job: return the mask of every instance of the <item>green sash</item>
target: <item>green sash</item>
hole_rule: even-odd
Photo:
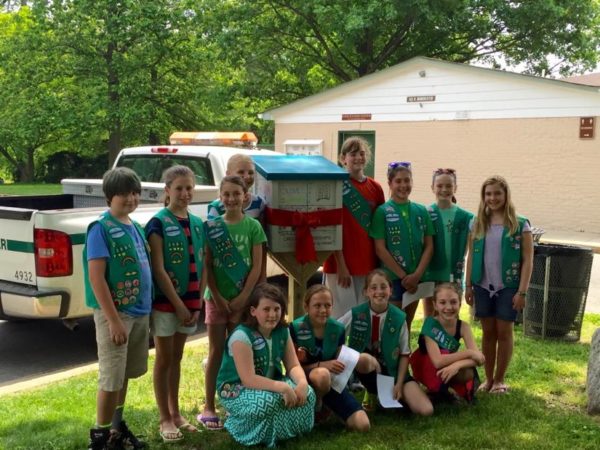
[[[368,233],[372,218],[373,212],[367,200],[363,197],[350,180],[344,180],[343,185],[343,204],[348,210],[360,226]]]
[[[511,236],[507,227],[505,227],[502,236],[501,249],[502,255],[502,278],[504,287],[514,288],[518,288],[520,280],[521,256],[521,246],[522,230],[528,219],[518,216],[518,230]],[[485,234],[481,239],[474,238],[473,243],[473,262],[471,280],[472,284],[477,284],[481,281],[483,274],[483,266],[485,243]]]
[[[338,348],[338,344],[340,337],[344,332],[344,326],[340,323],[332,318],[328,318],[326,324],[323,339],[323,361],[335,359]],[[296,338],[296,346],[306,348],[311,355],[315,356],[317,352],[314,333],[308,314],[293,321],[292,324]]]
[[[287,328],[281,327],[274,329],[271,335],[271,343],[272,347],[269,352],[268,344],[266,340],[260,332],[244,325],[239,325],[236,329],[244,332],[248,337],[251,343],[252,348],[255,373],[261,376],[267,376],[270,363],[272,363],[274,367],[274,379],[277,380],[283,378],[282,364],[287,342],[287,338],[289,333]],[[217,379],[217,386],[220,392],[226,382],[234,384],[241,382],[234,360],[227,349],[229,344],[229,338],[228,338],[222,360]]]
[[[122,223],[117,220],[107,211],[101,215],[99,219],[88,226],[87,233],[97,222],[101,225],[107,240],[108,248],[110,255],[106,264],[105,276],[115,307],[119,310],[125,310],[130,308],[140,300],[139,295],[141,283],[141,276],[138,258],[133,238],[126,232]],[[83,251],[83,260],[86,306],[96,309],[100,308],[89,280],[87,253],[87,234]],[[142,228],[137,222],[131,221],[145,244],[145,248],[149,259],[149,248]]]
[[[433,237],[434,247],[434,252],[427,271],[421,280],[439,281],[441,280],[432,280],[428,270],[433,270],[438,271],[443,269],[447,263],[451,273],[454,277],[454,281],[457,282],[461,280],[464,272],[464,257],[469,235],[469,224],[473,217],[473,214],[459,207],[457,207],[452,228],[451,239],[451,253],[449,262],[446,260],[444,224],[442,223],[440,209],[435,203],[429,207],[429,213],[436,233]]]
[[[409,201],[409,208],[408,217],[403,217],[398,213],[392,200],[388,200],[384,205],[386,234],[386,247],[398,264],[406,271],[412,273],[418,265],[422,255],[424,237],[426,226],[425,217],[428,213],[424,206]]]
[[[188,239],[183,228],[180,224],[177,218],[168,208],[164,208],[154,216],[162,222],[163,232],[163,252],[165,269],[170,278],[177,293],[180,296],[186,293],[189,285],[189,258]],[[195,259],[196,268],[198,280],[201,280],[204,259],[203,255],[204,239],[203,225],[201,219],[192,214],[188,214],[190,232]],[[160,292],[159,286],[155,286],[155,289]]]
[[[229,277],[240,290],[243,289],[244,281],[250,269],[239,252],[229,233],[228,229],[222,217],[204,222],[205,234],[215,260],[219,260],[224,268]]]
[[[380,338],[382,356],[388,371],[388,375],[396,377],[400,353],[399,342],[401,329],[405,322],[406,315],[399,307],[389,304],[385,321]],[[363,352],[368,347],[371,337],[371,320],[369,303],[364,303],[352,308],[352,321],[350,327],[350,333],[348,341],[348,346],[359,352]]]
[[[445,349],[453,353],[459,350],[460,344],[453,336],[449,335],[442,325],[433,317],[427,317],[422,327],[421,334],[434,340],[440,348]]]

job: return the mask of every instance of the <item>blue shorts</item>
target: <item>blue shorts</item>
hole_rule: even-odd
[[[358,401],[350,392],[347,387],[340,393],[339,393],[332,389],[323,397],[323,404],[328,407],[331,411],[345,422],[349,418],[356,412],[362,410],[362,407]]]
[[[391,296],[389,300],[395,302],[402,302],[403,295],[406,291],[406,290],[402,285],[402,280],[398,279],[396,279],[392,281],[392,292]]]
[[[519,289],[513,288],[504,288],[496,292],[490,297],[490,292],[478,285],[474,285],[475,309],[475,315],[479,318],[488,318],[492,317],[498,319],[513,322],[515,322],[517,317],[517,310],[513,309],[512,299]]]

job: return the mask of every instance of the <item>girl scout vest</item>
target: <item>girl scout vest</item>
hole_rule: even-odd
[[[400,351],[399,346],[399,338],[401,329],[405,321],[406,314],[396,306],[389,304],[387,313],[380,339],[383,358],[388,371],[388,375],[396,377]],[[359,352],[363,352],[367,348],[370,343],[371,333],[371,320],[369,303],[364,303],[352,308],[352,319],[350,327],[349,346]]]
[[[453,276],[455,282],[461,280],[464,272],[464,255],[468,240],[469,230],[469,224],[474,215],[469,212],[458,207],[455,215],[451,237],[451,250],[450,261],[447,261],[445,249],[445,236],[439,208],[435,203],[429,207],[429,211],[435,231],[433,238],[434,244],[434,252],[427,271],[422,280],[439,281],[430,279],[429,270],[442,270],[449,263],[450,272]]]
[[[513,235],[509,235],[509,230],[505,226],[502,236],[501,248],[502,256],[502,278],[504,287],[514,288],[518,288],[520,279],[521,257],[521,238],[522,232],[525,222],[529,222],[526,218],[518,216],[518,229]],[[478,284],[482,278],[485,241],[485,235],[480,238],[474,238],[473,243],[473,262],[471,280],[472,284]]]
[[[427,211],[424,206],[409,201],[409,209],[408,218],[402,217],[397,211],[392,200],[388,200],[382,207],[384,208],[385,218],[386,240],[386,247],[399,265],[406,271],[410,273],[414,271],[418,265],[422,255],[424,235],[426,224]]]
[[[344,326],[339,322],[331,318],[327,318],[323,339],[322,360],[325,361],[335,359],[340,338],[345,332]],[[297,347],[305,347],[311,355],[315,356],[317,352],[313,331],[308,314],[293,321],[292,324],[296,338],[296,343]]]
[[[88,227],[87,234],[95,223],[100,223],[107,240],[110,257],[107,261],[105,276],[115,307],[119,310],[125,310],[135,304],[139,298],[141,279],[140,267],[135,247],[135,242],[120,222],[112,217],[109,212],[105,212],[98,220],[91,223]],[[83,258],[86,306],[96,309],[100,308],[89,281],[87,257],[87,242],[83,250]],[[132,221],[141,238],[145,244],[146,253],[149,254],[148,244],[145,239],[143,230],[139,224]]]
[[[162,222],[163,232],[163,250],[165,270],[169,276],[178,295],[182,296],[187,292],[189,281],[189,266],[190,262],[188,244],[188,240],[184,230],[176,216],[167,208],[164,208],[154,216]],[[189,213],[190,231],[198,278],[200,281],[204,262],[203,253],[204,242],[203,223],[199,218]],[[159,288],[155,284],[155,289],[160,292]]]
[[[348,210],[359,225],[364,229],[367,234],[371,223],[373,212],[368,202],[355,187],[350,180],[344,180],[342,193],[343,195],[343,204]]]
[[[220,260],[229,277],[241,291],[246,277],[250,269],[243,258],[232,239],[226,224],[221,216],[218,218],[204,222],[205,236],[212,252],[213,258]]]
[[[279,327],[273,330],[271,336],[272,346],[270,354],[267,342],[260,332],[245,325],[239,325],[236,329],[244,332],[248,337],[251,343],[253,354],[254,365],[256,374],[262,376],[267,376],[270,362],[272,362],[275,372],[273,379],[283,379],[283,374],[281,366],[286,347],[289,331],[284,327]],[[227,341],[217,380],[217,384],[221,397],[227,397],[233,386],[231,385],[242,384],[236,368],[234,360],[227,350],[228,346]]]

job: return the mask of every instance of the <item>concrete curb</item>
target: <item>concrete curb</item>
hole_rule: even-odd
[[[30,379],[0,387],[0,396],[8,394],[12,394],[37,388],[42,387],[55,382],[60,381],[94,371],[98,371],[98,363],[96,362],[65,370],[51,373],[46,375],[36,376]],[[203,335],[189,339],[186,343],[186,347],[198,346],[199,345],[208,344],[208,336]],[[156,352],[154,348],[149,350],[149,355],[154,356]]]

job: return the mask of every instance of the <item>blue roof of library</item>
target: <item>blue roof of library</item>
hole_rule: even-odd
[[[288,155],[274,156],[252,155],[258,173],[268,180],[322,180],[326,179],[333,180],[339,179],[341,180],[349,178],[348,172],[326,158],[322,156]]]

